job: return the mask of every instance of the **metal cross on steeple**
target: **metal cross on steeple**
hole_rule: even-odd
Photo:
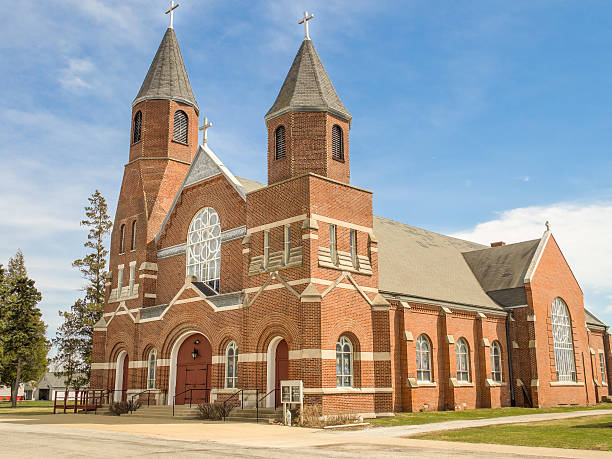
[[[179,6],[178,2],[176,5],[174,2],[174,0],[172,0],[171,3],[170,7],[165,13],[165,14],[169,14],[170,16],[169,28],[173,29],[173,22],[174,10],[179,7]]]
[[[203,131],[203,136],[202,145],[205,145],[207,142],[207,131],[211,126],[212,128],[212,122],[209,123],[207,118],[205,117],[203,120],[203,125],[198,129],[202,131]]]
[[[306,10],[303,14],[303,18],[298,21],[298,24],[304,24],[304,35],[305,33],[304,39],[306,40],[310,40],[309,33],[308,21],[314,18],[314,14],[307,15],[309,14]]]

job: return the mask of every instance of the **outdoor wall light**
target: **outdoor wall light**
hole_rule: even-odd
[[[193,359],[195,360],[199,355],[198,349],[194,347],[194,348],[191,355],[192,355]]]

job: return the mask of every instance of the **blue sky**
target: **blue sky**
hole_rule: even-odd
[[[375,213],[427,229],[487,243],[498,240],[510,242],[541,237],[546,219],[585,291],[585,305],[612,324],[612,154],[612,79],[612,4],[594,1],[436,1],[183,1],[175,16],[175,28],[201,113],[213,121],[208,143],[236,175],[266,181],[266,134],[263,116],[272,104],[304,35],[297,21],[305,8],[316,14],[310,25],[311,37],[344,104],[352,114],[351,149],[352,183],[374,190]],[[98,187],[107,198],[113,214],[128,152],[131,105],[167,26],[167,2],[155,0],[105,1],[98,0],[24,1],[12,3],[0,32],[0,256],[3,263],[20,247],[24,252],[29,270],[45,296],[41,306],[52,337],[58,324],[57,309],[70,307],[83,283],[70,262],[82,255],[86,232],[78,226],[88,196]]]

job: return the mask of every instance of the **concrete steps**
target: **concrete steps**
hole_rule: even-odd
[[[254,408],[243,409],[235,408],[227,417],[227,422],[257,422],[257,410]],[[267,423],[270,420],[282,421],[283,415],[282,409],[264,408],[259,408],[259,422],[263,422]]]
[[[174,407],[174,417],[173,414],[173,407],[166,405],[160,405],[158,406],[143,406],[131,414],[123,415],[135,418],[146,418],[175,419],[196,419],[199,411],[197,405],[192,405],[191,409],[188,405],[178,405]]]

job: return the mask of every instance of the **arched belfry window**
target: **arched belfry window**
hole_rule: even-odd
[[[140,110],[135,114],[133,124],[133,143],[135,143],[141,140],[142,132],[142,113]]]
[[[238,372],[238,348],[236,343],[233,341],[227,346],[226,353],[226,365],[225,372],[226,376],[225,385],[226,388],[237,388]]]
[[[332,128],[332,154],[333,158],[341,160],[345,159],[344,158],[344,151],[343,132],[340,126],[334,125]]]
[[[284,126],[278,126],[275,131],[275,159],[280,159],[286,157],[286,132]]]
[[[136,248],[136,236],[137,224],[135,219],[132,223],[132,231],[131,238],[132,236],[131,243],[131,249],[133,252]]]
[[[336,347],[336,357],[337,379],[337,387],[353,387],[353,347],[351,341],[345,336],[341,336],[338,341]]]
[[[215,210],[207,207],[199,211],[193,219],[189,227],[187,238],[187,257],[186,270],[188,275],[195,275],[199,282],[204,282],[219,293],[220,266],[221,244],[221,230],[219,216]]]
[[[173,140],[181,143],[188,144],[188,118],[186,113],[181,110],[177,110],[174,115]]]
[[[417,382],[432,382],[431,345],[429,338],[425,334],[421,334],[417,339],[416,344]]]
[[[576,381],[576,374],[570,313],[566,304],[561,298],[557,298],[552,302],[551,313],[552,330],[555,358],[556,372],[558,381]]]
[[[125,252],[125,237],[126,233],[125,224],[122,224],[120,228],[120,242],[119,253],[122,254]]]

